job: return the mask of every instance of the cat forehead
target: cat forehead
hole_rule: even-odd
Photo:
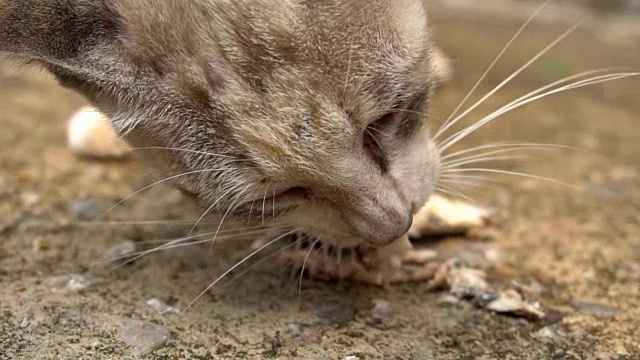
[[[161,55],[178,52],[182,55],[224,51],[232,61],[242,57],[252,57],[268,61],[334,60],[341,60],[344,54],[367,56],[402,52],[411,57],[421,56],[427,46],[427,18],[423,0],[192,0],[188,1],[178,0],[120,0],[117,4],[126,32],[124,38],[131,48]]]

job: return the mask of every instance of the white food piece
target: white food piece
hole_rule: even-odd
[[[68,130],[67,139],[69,149],[76,155],[95,158],[110,159],[122,159],[128,157],[132,151],[128,144],[123,140],[119,136],[105,116],[97,110],[91,107],[84,107],[71,117],[68,124]]]
[[[545,313],[540,309],[540,305],[537,303],[527,303],[517,291],[513,290],[508,290],[501,293],[498,298],[487,305],[487,308],[498,313],[508,313],[520,315],[525,317],[541,319],[545,318]]]
[[[176,308],[172,306],[168,305],[160,300],[155,298],[153,298],[146,301],[146,304],[155,310],[160,314],[162,315],[167,314],[178,314],[180,311]]]
[[[120,334],[120,339],[126,344],[135,348],[134,353],[139,356],[145,355],[152,351],[164,346],[168,340],[170,335],[169,331],[159,326],[150,323],[129,319],[123,319],[122,324],[122,328]]]
[[[445,233],[466,232],[473,229],[485,226],[489,218],[492,214],[492,211],[482,208],[460,201],[447,199],[434,193],[425,205],[414,217],[414,221],[412,226],[408,233],[410,237],[417,238],[429,235],[436,235]]]
[[[77,293],[81,292],[85,290],[91,285],[91,281],[85,277],[76,273],[71,275],[63,276],[59,276],[53,277],[48,279],[47,283],[52,292],[57,293],[62,293],[66,294],[71,293]]]

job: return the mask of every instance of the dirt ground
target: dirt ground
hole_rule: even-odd
[[[507,284],[513,280],[540,288],[540,303],[556,316],[540,322],[490,313],[463,302],[454,302],[421,284],[401,285],[386,290],[346,283],[332,284],[305,279],[299,292],[298,281],[266,261],[201,299],[186,312],[161,314],[146,302],[153,298],[182,309],[213,280],[246,254],[247,243],[222,244],[212,253],[194,246],[150,255],[118,269],[99,267],[108,250],[128,240],[149,241],[175,238],[185,234],[200,215],[197,208],[168,187],[159,185],[126,201],[105,219],[87,223],[82,217],[90,218],[155,179],[136,162],[96,162],[76,158],[65,148],[65,120],[84,103],[80,97],[58,87],[51,78],[35,70],[18,70],[0,62],[0,288],[0,359],[197,359],[232,358],[421,359],[640,359],[640,100],[640,80],[623,80],[552,96],[508,114],[467,140],[464,147],[497,141],[547,142],[575,146],[584,150],[557,150],[538,160],[513,161],[497,164],[503,169],[545,176],[577,186],[570,188],[535,179],[490,175],[500,181],[468,193],[479,203],[499,207],[509,213],[490,242],[449,239],[419,243],[464,259],[488,272],[492,282]],[[434,11],[436,38],[453,61],[455,78],[437,97],[433,109],[434,128],[448,116],[523,20],[474,15],[442,6]],[[584,26],[469,116],[470,122],[523,94],[563,76],[590,69],[614,67],[640,68],[639,38],[627,38],[618,30],[608,33],[603,26]],[[566,29],[565,25],[544,22],[535,24],[517,41],[476,93],[484,94]],[[60,276],[81,275],[74,284],[83,288],[87,279],[92,283],[81,292],[59,292]],[[382,319],[372,309],[376,300],[387,300],[393,311]],[[155,350],[140,355],[141,345]]]

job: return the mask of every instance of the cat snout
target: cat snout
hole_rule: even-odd
[[[361,207],[347,216],[347,220],[360,238],[374,245],[381,246],[388,245],[408,232],[412,224],[413,218],[412,206],[410,202],[406,201],[397,196],[393,199],[386,199],[382,202],[371,200],[365,201],[366,205]]]

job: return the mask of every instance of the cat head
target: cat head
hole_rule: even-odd
[[[45,66],[63,85],[80,92],[111,119],[113,127],[122,134],[148,161],[174,178],[175,185],[199,200],[208,213],[222,215],[229,221],[249,219],[294,228],[320,238],[342,244],[366,241],[378,245],[385,245],[407,232],[413,215],[432,192],[438,173],[438,153],[428,131],[428,113],[436,79],[424,0],[282,0],[101,0],[61,1],[27,0],[20,2],[0,0],[0,49]]]

